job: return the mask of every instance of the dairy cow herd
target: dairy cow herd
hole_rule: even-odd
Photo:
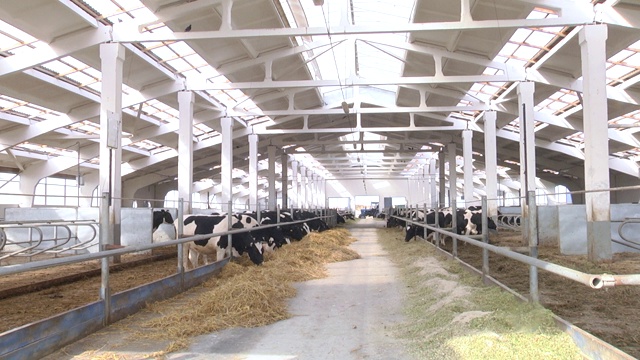
[[[165,210],[154,211],[153,218],[153,242],[157,243],[176,238],[175,230],[182,220],[183,237],[213,234],[213,236],[185,243],[183,247],[183,260],[186,269],[193,269],[199,265],[201,257],[206,265],[212,260],[218,261],[223,259],[231,244],[231,250],[234,256],[240,256],[246,253],[254,264],[259,265],[263,262],[265,252],[274,250],[293,241],[301,240],[304,236],[312,231],[321,232],[328,229],[328,225],[313,212],[298,210],[277,212],[273,211],[252,212],[232,214],[225,214],[213,213],[208,215],[200,214],[188,214],[174,221],[169,212]],[[258,225],[280,224],[279,226],[263,227],[258,227]],[[249,231],[232,231],[251,228],[257,229]],[[231,235],[216,235],[231,231]],[[307,220],[300,223],[293,223],[299,220]]]
[[[418,222],[424,223],[426,218],[426,224],[433,226],[437,223],[439,228],[452,228],[453,218],[453,211],[449,208],[444,208],[437,210],[432,209],[428,210],[422,210],[404,209],[394,209],[387,221],[387,227],[404,227],[406,230],[405,237],[405,241],[409,241],[419,235],[423,234],[424,227],[413,223],[408,223],[401,218],[411,219]],[[455,233],[462,235],[475,235],[482,234],[482,208],[473,206],[466,209],[456,209],[456,226]],[[488,227],[490,231],[497,229],[495,222],[490,218],[488,218]],[[426,236],[429,236],[435,231],[426,228]]]
[[[274,251],[286,244],[300,240],[307,234],[313,231],[321,232],[328,229],[328,225],[313,212],[298,210],[284,210],[278,213],[274,211],[250,212],[231,214],[194,214],[184,215],[182,219],[174,220],[168,210],[161,210],[153,212],[153,242],[158,243],[176,238],[176,229],[182,220],[183,237],[199,235],[213,235],[183,244],[183,261],[187,270],[197,267],[201,259],[206,263],[222,260],[228,251],[230,242],[233,256],[241,256],[245,253],[256,266],[262,264],[265,252]],[[404,220],[410,219],[416,222],[434,225],[437,219],[439,228],[452,228],[454,212],[448,207],[437,210],[394,209],[387,219],[387,227],[402,227],[406,230],[405,241],[409,241],[419,235],[428,237],[433,231],[427,228],[425,234],[423,226]],[[470,207],[466,209],[457,209],[455,213],[457,226],[455,232],[462,235],[477,235],[482,233],[482,209],[478,207]],[[353,215],[337,214],[337,223],[344,223],[346,218],[353,219]],[[496,223],[488,217],[488,230],[496,230]],[[254,228],[254,230],[244,231],[240,230]],[[225,234],[231,230],[231,235]],[[265,226],[275,224],[279,226]]]

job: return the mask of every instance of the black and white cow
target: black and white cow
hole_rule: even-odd
[[[166,210],[162,209],[163,210],[159,210],[153,211],[153,220],[152,231],[154,231],[163,223],[173,224],[174,220],[170,212]]]
[[[200,235],[225,232],[230,230],[246,228],[252,228],[257,226],[257,221],[249,215],[232,215],[231,226],[229,228],[229,222],[228,215],[185,215],[183,219],[183,232],[184,236]],[[220,236],[214,236],[208,239],[199,240],[184,243],[183,253],[185,268],[194,268],[198,266],[199,259],[199,255],[205,255],[205,263],[209,263],[209,257],[216,253],[216,261],[222,260],[229,246],[229,235],[224,235]],[[232,235],[232,250],[235,256],[240,256],[246,252],[253,263],[259,266],[263,261],[262,245],[254,239],[250,232],[242,232]]]
[[[296,210],[291,213],[294,221],[301,220],[305,220],[310,219],[303,224],[308,227],[305,229],[307,233],[314,231],[321,232],[329,229],[328,225],[321,219],[313,219],[319,217],[314,212],[300,210]]]
[[[153,216],[152,243],[158,243],[170,240],[176,239],[176,229],[174,225],[174,221],[172,216],[169,211],[163,209],[163,210],[154,211]]]
[[[464,233],[466,235],[475,235],[482,234],[482,207],[469,207],[465,212],[463,217]],[[497,230],[497,227],[493,219],[489,217],[488,219],[488,226],[489,230]],[[457,227],[460,228],[460,225]]]
[[[263,251],[271,251],[284,245],[285,244],[290,243],[290,239],[285,236],[285,233],[282,227],[270,227],[262,229],[257,229],[250,232],[256,241],[261,243]],[[260,225],[267,225],[290,221],[286,215],[280,213],[280,221],[278,221],[278,216],[276,211],[262,211],[260,214]],[[246,214],[252,217],[257,221],[258,217],[256,212],[246,213]]]
[[[415,221],[424,222],[426,217],[428,225],[435,225],[436,213],[434,210],[427,210],[426,215],[424,210],[418,210],[410,213],[410,217]],[[406,226],[405,241],[409,241],[418,235],[418,229],[422,230],[424,227],[414,224],[410,224]],[[429,236],[433,231],[427,228],[427,236]]]

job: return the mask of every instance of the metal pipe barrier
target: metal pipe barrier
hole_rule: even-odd
[[[12,257],[22,256],[29,257],[44,253],[53,253],[57,257],[58,254],[66,251],[77,251],[96,244],[91,244],[95,239],[97,235],[96,226],[98,222],[91,220],[53,220],[51,221],[21,221],[5,222],[0,225],[0,240],[2,238],[1,251],[5,244],[12,245],[29,244],[30,246],[17,250],[11,253],[0,256],[0,260]],[[4,229],[29,229],[29,241],[19,241],[9,240]],[[80,241],[79,237],[72,232],[70,226],[81,227],[88,227],[94,233],[86,240]],[[41,228],[53,227],[53,238],[45,238]],[[33,244],[33,230],[38,232],[39,238],[34,246]],[[53,241],[55,245],[39,249],[40,246],[47,242]],[[59,228],[65,230],[68,236],[58,237]],[[73,238],[77,243],[65,247]]]
[[[630,224],[636,223],[640,224],[640,218],[625,218],[618,228],[618,233],[621,238],[622,239],[632,244],[640,246],[640,243],[630,240],[623,235],[622,229],[625,225]]]
[[[0,267],[0,276],[14,274],[56,266],[65,265],[92,260],[106,258],[112,256],[117,256],[134,252],[139,252],[147,250],[175,245],[179,245],[191,241],[202,240],[229,234],[235,234],[273,227],[281,226],[283,223],[263,225],[251,228],[236,229],[228,231],[208,234],[197,235],[166,241],[161,243],[141,245],[132,245],[117,249],[109,250],[104,250],[97,253],[84,254],[71,257],[59,258],[37,261],[30,263],[12,265],[8,265]],[[288,225],[300,224],[312,220],[321,219],[321,217],[309,218],[311,219],[298,220],[285,223]]]
[[[512,259],[535,267],[575,281],[596,289],[615,286],[626,285],[640,285],[640,274],[623,275],[601,274],[591,274],[585,273],[569,268],[525,255],[490,244],[476,240],[464,235],[460,235],[427,225],[422,222],[415,221],[400,217],[394,216],[412,224],[420,226],[426,226],[432,230],[451,237],[482,248]]]

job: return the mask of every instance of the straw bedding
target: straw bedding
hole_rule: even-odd
[[[139,325],[141,329],[134,338],[143,339],[165,340],[171,343],[162,353],[177,350],[185,346],[189,337],[195,336],[232,327],[255,327],[267,325],[290,317],[286,305],[287,299],[296,296],[296,291],[291,283],[326,277],[325,263],[343,261],[359,258],[358,253],[346,247],[355,240],[345,229],[332,229],[321,233],[311,233],[300,241],[285,246],[272,253],[268,253],[262,266],[257,267],[244,257],[227,264],[218,275],[208,281],[199,288],[193,289],[173,299],[151,305],[147,310],[157,314],[152,320]],[[180,305],[176,306],[176,300]]]

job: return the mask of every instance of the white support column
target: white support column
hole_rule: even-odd
[[[518,85],[518,96],[520,120],[520,183],[521,187],[520,194],[520,201],[523,219],[522,230],[522,234],[529,234],[529,226],[528,217],[529,211],[526,202],[528,191],[535,191],[536,187],[535,158],[534,114],[534,82],[520,82]],[[525,235],[523,240],[526,244],[530,243],[529,235]]]
[[[430,190],[431,208],[434,209],[438,208],[438,193],[436,184],[437,170],[437,163],[436,158],[432,157],[429,163],[429,172]]]
[[[111,203],[109,207],[109,225],[105,227],[109,233],[107,237],[110,244],[120,245],[121,205],[122,181],[121,177],[122,157],[121,137],[122,131],[122,93],[123,65],[125,57],[125,49],[122,45],[115,43],[100,44],[101,67],[103,76],[101,93],[100,118],[101,131],[100,136],[100,165],[99,169],[100,177],[99,196],[104,192],[109,192],[109,199]]]
[[[300,192],[299,192],[298,169],[298,161],[293,159],[292,164],[292,196],[294,200],[291,204],[291,208],[297,207],[299,206]]]
[[[275,185],[276,175],[276,146],[270,144],[267,149],[268,151],[268,206],[269,210],[275,211],[277,206],[277,193]]]
[[[288,175],[289,171],[288,170],[289,163],[287,154],[283,152],[281,155],[282,172],[281,173],[282,185],[281,198],[282,200],[281,205],[281,209],[288,208],[289,199],[288,201],[289,194],[288,189],[289,184]]]
[[[258,195],[258,142],[259,138],[257,134],[248,134],[249,148],[249,206],[252,211],[257,211]]]
[[[305,208],[306,206],[306,194],[308,190],[306,187],[306,167],[304,166],[300,166],[300,197],[298,203],[298,207],[301,208]]]
[[[607,25],[587,25],[579,32],[579,40],[581,51],[583,82],[583,103],[585,158],[585,190],[590,191],[609,188],[608,116],[606,89],[606,41],[608,36]],[[608,191],[590,192],[585,194],[587,224],[588,258],[592,261],[612,260],[612,248],[610,232],[610,195]]]
[[[312,182],[312,177],[313,171],[309,168],[307,168],[305,177],[306,179],[305,184],[306,182],[305,189],[305,207],[310,208],[312,205],[311,200],[313,195]]]
[[[438,154],[439,181],[439,200],[440,207],[445,207],[446,203],[446,186],[445,167],[446,155],[444,149],[445,148],[441,148]]]
[[[521,82],[518,86],[518,95],[520,119],[520,157],[521,199],[521,204],[525,202],[527,191],[535,191],[536,187],[535,156],[534,112],[534,82]]]
[[[228,204],[232,199],[233,177],[233,119],[229,117],[224,117],[220,119],[222,138],[221,149],[221,193],[222,209],[230,213],[234,210],[228,208]]]
[[[197,201],[191,198],[193,183],[193,109],[195,97],[193,92],[189,91],[178,91],[179,115],[179,129],[178,133],[179,137],[178,148],[178,196],[184,200],[183,207],[183,213],[188,214],[192,213],[193,207],[192,201]]]
[[[484,115],[484,124],[485,170],[486,178],[485,183],[488,211],[488,217],[496,218],[498,213],[497,188],[497,158],[496,123],[497,115],[495,111],[487,111]]]
[[[464,191],[465,207],[467,207],[475,205],[479,205],[479,202],[474,201],[473,166],[473,157],[472,146],[473,134],[472,130],[462,130],[463,146],[463,156],[464,160],[463,167]]]
[[[450,205],[452,200],[457,200],[457,182],[456,159],[456,143],[452,142],[447,145],[448,156],[449,170],[449,177]],[[462,204],[456,204],[456,207],[458,207]]]

